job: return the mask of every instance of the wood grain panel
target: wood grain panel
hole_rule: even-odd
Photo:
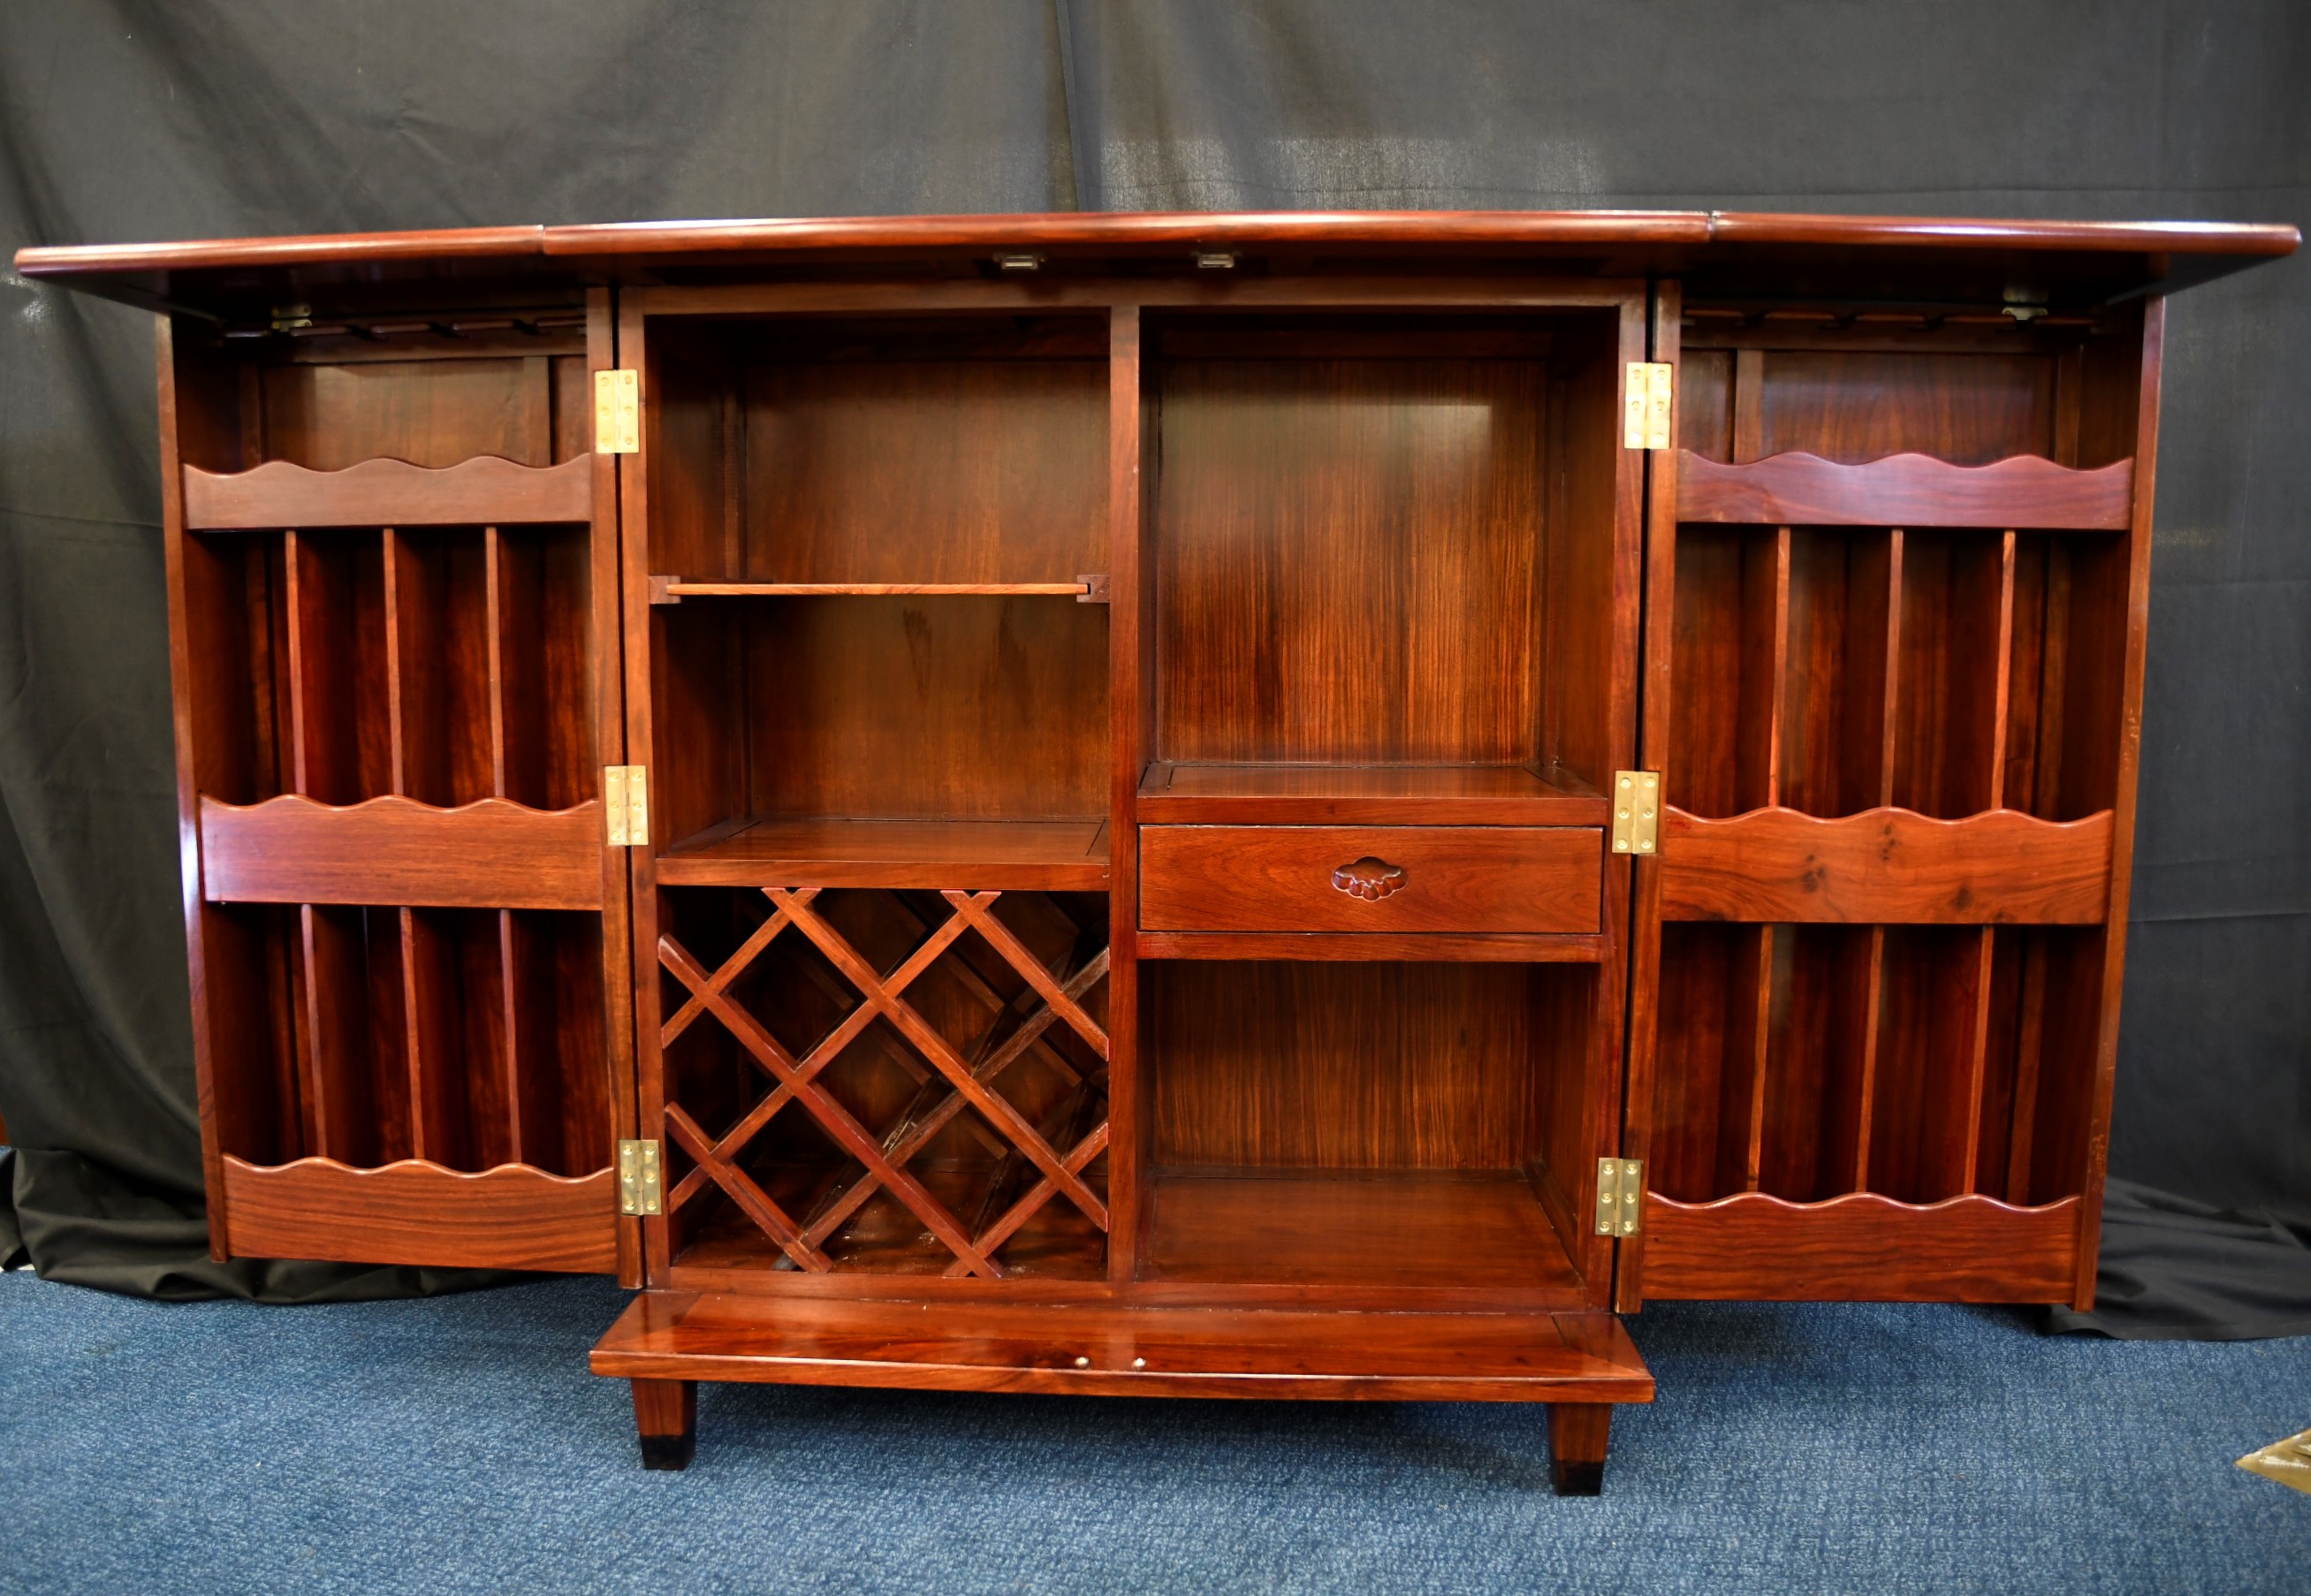
[[[1152,1163],[1179,1168],[1511,1170],[1530,1157],[1538,1071],[1531,986],[1538,982],[1590,983],[1594,976],[1583,965],[1531,966],[1482,963],[1181,963],[1142,964],[1143,1067],[1154,1074]]]
[[[1609,816],[1604,796],[1560,771],[1561,784],[1522,766],[1324,765],[1315,764],[1179,764],[1158,761],[1148,767],[1137,792],[1138,814],[1143,824],[1217,823],[1262,824],[1602,825]]]
[[[659,855],[656,879],[663,885],[884,886],[950,890],[1100,891],[1109,884],[1109,867],[1104,821],[1020,822],[763,820]]]
[[[430,467],[449,467],[477,456],[494,456],[538,467],[548,466],[551,438],[536,423],[550,398],[542,375],[527,356],[280,365],[262,369],[264,456],[330,472],[379,457]],[[571,519],[586,519],[589,511],[582,508]]]
[[[279,1166],[257,1166],[228,1155],[223,1161],[229,1244],[234,1256],[606,1273],[615,1265],[614,1172],[606,1167],[574,1179],[524,1165],[509,1165],[469,1174],[413,1159],[364,1170],[318,1156]]]
[[[1181,761],[1522,763],[1538,754],[1536,508],[1542,503],[1543,379],[1533,361],[1172,361],[1162,367],[1157,505],[1158,756]]]
[[[337,470],[315,470],[287,460],[272,460],[248,471],[221,475],[191,465],[183,467],[187,524],[193,529],[257,529],[585,521],[592,515],[592,461],[584,456],[551,467],[529,467],[494,456],[477,456],[447,467],[428,468],[391,458],[372,458]]]
[[[1937,819],[1901,808],[1881,807],[1828,820],[1786,808],[1763,809],[1724,820],[1704,819],[1671,807],[1664,817],[1661,860],[1664,919],[1871,923],[2085,923],[2101,920],[2106,904],[2112,844],[2110,812],[2061,824],[2009,809],[1958,820]]]
[[[1142,1278],[1179,1283],[1513,1289],[1560,1293],[1566,1307],[1579,1304],[1581,1281],[1531,1188],[1520,1171],[1366,1173],[1318,1173],[1235,1174],[1157,1171],[1152,1195],[1152,1228]]]
[[[1593,933],[1599,929],[1603,854],[1601,830],[1583,827],[1411,827],[1142,826],[1140,840],[1140,924],[1149,930]]]
[[[2036,456],[2017,456],[1971,467],[1920,454],[1902,454],[1860,464],[1841,464],[1802,451],[1785,452],[1749,465],[1725,465],[1687,449],[1679,450],[1678,513],[1681,521],[1785,525],[2105,530],[2124,528],[2132,500],[2133,463],[2124,459],[2094,470],[2073,470]]]
[[[931,1315],[920,1301],[859,1302],[783,1295],[771,1314],[759,1295],[653,1293],[636,1299],[592,1351],[590,1368],[604,1376],[1100,1395],[1456,1400],[1650,1401],[1654,1384],[1625,1330],[1611,1316],[1479,1312],[1429,1316],[1378,1313],[946,1302]]]
[[[495,798],[446,810],[391,796],[336,808],[292,794],[244,807],[202,798],[199,809],[205,895],[211,901],[567,909],[598,909],[603,827],[598,800],[556,811],[539,811]]]
[[[741,574],[746,580],[779,583],[947,583],[1063,581],[1077,573],[1106,571],[1107,375],[1102,360],[885,360],[773,362],[747,371],[742,390],[747,540]]]
[[[1744,1193],[1706,1204],[1684,1204],[1650,1193],[1645,1207],[1645,1295],[1652,1299],[1721,1298],[1783,1301],[1827,1300],[2028,1303],[2067,1301],[2078,1243],[2078,1202],[2072,1198],[2043,1208],[2018,1208],[1982,1195],[1959,1196],[1931,1206],[1911,1206],[1872,1193],[1853,1193],[1819,1204],[1794,1204],[1764,1193]]]
[[[2054,358],[2043,353],[1993,353],[1923,350],[1826,350],[1782,348],[1763,352],[1756,459],[1801,449],[1832,459],[1859,462],[1913,450],[1965,465],[1978,465],[2017,455],[2050,455],[2054,443]]]

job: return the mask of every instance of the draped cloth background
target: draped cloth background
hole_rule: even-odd
[[[0,251],[28,244],[680,217],[1117,209],[1692,207],[2311,222],[2311,9],[2291,0],[1948,0],[1933,6],[1545,0],[790,0],[775,7],[726,0],[61,0],[0,8]],[[2177,298],[2169,318],[2139,842],[2115,1126],[2103,1329],[2244,1335],[2311,1326],[2311,264],[2299,257]],[[152,1295],[366,1295],[476,1283],[448,1272],[206,1261],[178,889],[149,318],[6,276],[0,283],[0,1111],[19,1149],[0,1186],[0,1253],[22,1247],[48,1277]]]

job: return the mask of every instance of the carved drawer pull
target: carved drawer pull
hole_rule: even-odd
[[[1360,900],[1370,902],[1384,898],[1402,889],[1408,884],[1404,868],[1371,856],[1367,856],[1335,869],[1330,876],[1331,885],[1337,889]]]

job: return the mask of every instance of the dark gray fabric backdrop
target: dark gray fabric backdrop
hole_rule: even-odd
[[[0,8],[0,246],[486,224],[755,215],[1093,209],[1653,206],[2311,222],[2311,10],[2296,0],[1959,0],[1931,5],[1544,0],[794,0],[779,5],[700,0],[51,0]],[[176,868],[149,318],[6,276],[0,296],[0,1105],[16,1144],[15,1217],[43,1273],[137,1291],[300,1296],[440,1287],[417,1272],[205,1265]],[[2179,298],[2170,316],[2137,875],[2112,1164],[2115,1173],[2215,1204],[2311,1211],[2311,266],[2298,257]]]

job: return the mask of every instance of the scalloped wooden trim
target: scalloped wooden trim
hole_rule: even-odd
[[[318,471],[285,460],[270,461],[247,471],[222,475],[188,465],[183,467],[185,526],[196,530],[443,525],[492,525],[591,520],[594,459],[588,454],[552,467],[528,467],[498,456],[478,456],[448,467],[432,468],[389,458],[371,458],[336,471]]]
[[[1931,1204],[1910,1204],[1876,1192],[1853,1192],[1816,1203],[1796,1203],[1765,1192],[1745,1192],[1696,1205],[1648,1193],[1644,1221],[1643,1293],[1648,1299],[1731,1298],[1771,1300],[2068,1302],[2079,1249],[2079,1197],[2024,1208],[1983,1194],[1957,1195]]]
[[[289,793],[244,807],[202,795],[198,801],[204,895],[208,901],[599,911],[605,835],[598,798],[550,812],[492,797],[456,808],[439,808],[405,797],[383,796],[340,807]]]
[[[1829,819],[1777,807],[1722,819],[1705,819],[1671,807],[1662,819],[1660,855],[1661,917],[1666,920],[1882,924],[2098,924],[2107,914],[2115,829],[2110,810],[2070,822],[2050,822],[2009,808],[1949,820],[1890,807]]]
[[[2072,469],[2037,456],[2016,456],[1979,467],[1962,467],[1917,453],[1899,454],[1862,464],[1840,464],[1797,450],[1745,465],[1726,464],[1679,449],[1678,520],[1781,525],[1857,525],[1875,527],[2097,530],[2124,530],[2130,526],[2134,474],[2132,458],[2091,470]]]
[[[609,1167],[571,1178],[519,1164],[467,1173],[414,1158],[365,1169],[321,1156],[260,1166],[228,1154],[223,1159],[227,1244],[234,1256],[302,1258],[340,1261],[609,1272],[616,1266],[615,1173]]]

